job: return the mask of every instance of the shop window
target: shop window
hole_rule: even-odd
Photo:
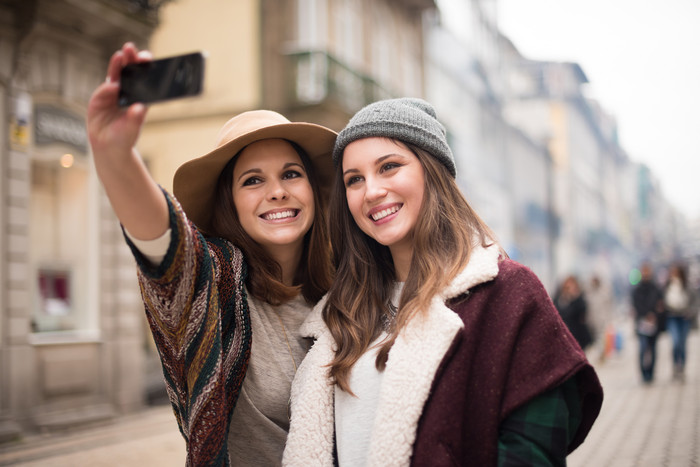
[[[88,176],[86,168],[74,163],[74,159],[59,153],[54,157],[33,160],[31,166],[30,222],[29,231],[33,305],[32,328],[34,332],[72,331],[83,330],[92,326],[87,310],[89,276],[87,272],[89,259],[88,218]]]
[[[33,324],[35,332],[45,330],[57,330],[74,329],[75,325],[74,321],[75,313],[72,307],[71,274],[70,270],[65,269],[54,270],[40,269],[37,271],[38,301],[38,309]]]

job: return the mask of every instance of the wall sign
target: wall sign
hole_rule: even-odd
[[[30,139],[30,123],[32,116],[32,99],[30,93],[23,91],[18,91],[16,95],[12,98],[12,113],[10,117],[10,138],[11,144],[25,147],[29,145]]]
[[[84,118],[60,108],[44,105],[36,105],[34,114],[35,128],[35,143],[38,145],[46,145],[56,143],[64,143],[72,146],[84,153],[87,153],[88,147],[86,129]]]

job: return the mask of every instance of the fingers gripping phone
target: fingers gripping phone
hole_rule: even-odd
[[[136,102],[151,103],[198,95],[202,92],[204,72],[204,56],[201,52],[192,53],[155,60],[148,62],[131,64],[124,67],[121,72],[118,102],[119,106],[126,107]]]

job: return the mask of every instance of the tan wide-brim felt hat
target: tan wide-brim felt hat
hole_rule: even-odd
[[[216,149],[202,156],[185,163],[178,168],[174,176],[173,185],[174,194],[188,216],[200,230],[212,233],[212,215],[216,193],[217,181],[225,165],[246,146],[257,141],[268,139],[283,139],[295,142],[307,153],[314,167],[317,179],[324,194],[329,193],[334,171],[331,154],[337,133],[320,125],[303,122],[292,122],[277,112],[266,110],[255,110],[242,113],[230,119],[222,128],[219,134]]]

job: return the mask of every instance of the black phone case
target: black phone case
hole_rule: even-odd
[[[155,60],[148,62],[128,65],[122,69],[120,80],[120,88],[118,100],[119,105],[123,107],[128,106],[136,102],[151,103],[198,95],[202,92],[204,67],[204,56],[200,52]]]

